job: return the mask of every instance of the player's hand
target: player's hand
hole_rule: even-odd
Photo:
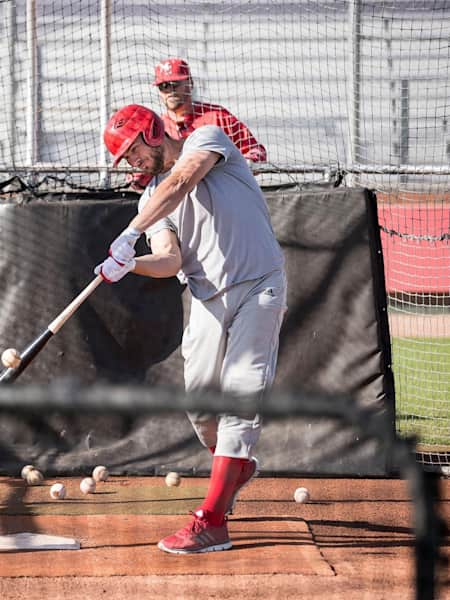
[[[124,230],[112,243],[109,249],[109,254],[114,260],[120,264],[124,264],[133,259],[135,255],[135,251],[134,247],[141,234],[140,232],[131,227]]]
[[[133,190],[139,193],[142,193],[153,178],[153,175],[149,175],[145,173],[128,173],[126,176],[126,181],[130,186]]]
[[[265,162],[266,160],[265,153],[261,153],[258,149],[254,148],[246,153],[244,156],[248,164],[250,160],[251,165],[252,164],[260,162]]]
[[[129,272],[134,269],[136,262],[134,258],[122,264],[118,263],[115,259],[109,256],[106,260],[95,267],[94,272],[97,276],[99,273],[105,282],[114,283],[120,280]]]

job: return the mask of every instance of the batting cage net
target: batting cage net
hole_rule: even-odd
[[[432,466],[449,466],[450,428],[450,206],[449,67],[450,3],[443,1],[300,0],[293,2],[270,0],[211,2],[178,0],[151,2],[101,0],[63,3],[51,0],[8,0],[0,2],[1,33],[0,100],[5,115],[0,124],[0,202],[6,205],[40,201],[102,200],[137,196],[130,187],[126,166],[114,169],[101,135],[111,113],[129,102],[143,104],[162,114],[165,110],[154,82],[154,67],[171,56],[188,61],[193,81],[193,100],[222,105],[246,125],[265,152],[251,166],[263,189],[290,188],[297,192],[310,185],[367,189],[375,193],[382,247],[396,397],[396,426],[400,434],[418,434],[420,460]],[[5,252],[14,230],[3,227],[1,243]],[[36,294],[37,310],[48,308],[48,296]],[[3,331],[2,345],[12,345]]]
[[[88,187],[101,190],[109,186],[110,160],[102,142],[101,131],[111,113],[127,103],[140,103],[161,112],[157,87],[153,86],[155,65],[169,57],[181,57],[189,62],[196,99],[224,105],[249,127],[268,152],[262,183],[278,181],[280,173],[296,173],[287,181],[345,178],[350,182],[377,190],[443,192],[449,187],[449,138],[447,129],[449,72],[447,44],[450,26],[450,9],[447,2],[338,0],[334,2],[313,1],[189,2],[175,0],[149,3],[121,1],[64,2],[19,0],[1,2],[2,32],[1,98],[5,113],[0,130],[2,142],[0,161],[3,180],[16,174],[31,185]],[[114,186],[125,183],[122,176],[113,176]]]

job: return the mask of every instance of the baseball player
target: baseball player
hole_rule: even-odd
[[[193,101],[192,94],[194,85],[191,73],[187,62],[179,58],[169,58],[156,65],[153,85],[158,87],[160,98],[167,111],[162,116],[166,132],[173,138],[179,140],[185,138],[199,127],[207,124],[220,126],[249,162],[264,162],[266,158],[266,151],[264,146],[257,141],[247,126],[225,108],[219,105],[201,102]],[[142,192],[152,177],[141,172],[128,176],[128,181],[132,182],[133,189]]]
[[[115,158],[115,166],[123,157],[133,167],[155,176],[140,200],[139,211],[126,228],[111,244],[108,258],[94,269],[108,282],[118,281],[129,272],[152,277],[168,277],[178,275],[186,280],[192,294],[191,314],[182,341],[186,392],[208,388],[220,389],[240,398],[242,413],[215,415],[199,412],[188,415],[201,443],[213,454],[211,474],[207,494],[203,502],[192,514],[192,519],[188,525],[159,542],[158,547],[165,552],[183,554],[225,550],[231,547],[226,516],[230,513],[238,492],[255,476],[258,464],[251,454],[261,432],[261,417],[246,410],[246,398],[261,396],[273,381],[277,359],[280,327],[286,307],[286,281],[283,255],[274,235],[264,197],[245,159],[221,128],[209,125],[197,129],[186,139],[175,140],[166,133],[162,119],[151,110],[139,105],[129,105],[114,113],[103,134],[106,145]],[[135,258],[134,245],[144,232],[153,253]]]

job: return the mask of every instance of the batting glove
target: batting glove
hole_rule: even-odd
[[[95,267],[94,272],[97,275],[101,275],[104,281],[109,283],[113,283],[117,282],[123,278],[127,273],[134,269],[136,262],[134,258],[126,262],[125,264],[119,263],[112,257],[108,257],[104,262],[100,264]]]
[[[140,232],[133,228],[127,228],[114,240],[109,249],[109,254],[118,264],[124,264],[133,259],[135,255],[135,251],[134,247],[141,234]]]

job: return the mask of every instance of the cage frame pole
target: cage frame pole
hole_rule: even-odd
[[[7,154],[6,163],[14,166],[16,151],[15,106],[16,91],[15,72],[17,29],[16,14],[17,16],[16,5],[13,1],[6,4],[4,24],[6,31],[9,32],[11,42],[8,46],[7,65],[7,71],[8,75],[6,81],[7,90],[6,95],[7,100],[5,108],[6,113],[5,117],[6,121],[8,145],[6,143],[5,151]]]
[[[39,129],[38,124],[38,90],[37,86],[38,72],[37,24],[36,0],[27,0],[26,5],[26,35],[27,57],[28,68],[27,85],[26,126],[26,164],[32,166],[36,165],[38,158],[38,147],[39,143],[38,134]]]
[[[345,170],[351,173],[346,182],[351,186],[355,186],[358,182],[359,178],[355,175],[353,166],[361,162],[361,158],[359,150],[361,141],[360,128],[361,94],[361,0],[351,0],[349,7],[349,16],[351,29],[349,54],[352,58],[350,84],[350,163],[351,168]]]
[[[103,130],[111,114],[111,93],[112,71],[111,48],[112,0],[101,0],[100,13],[101,49],[101,69],[99,90],[100,90],[99,106],[100,118],[100,128],[98,141],[99,171],[99,187],[106,189],[110,187],[110,179],[109,156],[103,140]]]

